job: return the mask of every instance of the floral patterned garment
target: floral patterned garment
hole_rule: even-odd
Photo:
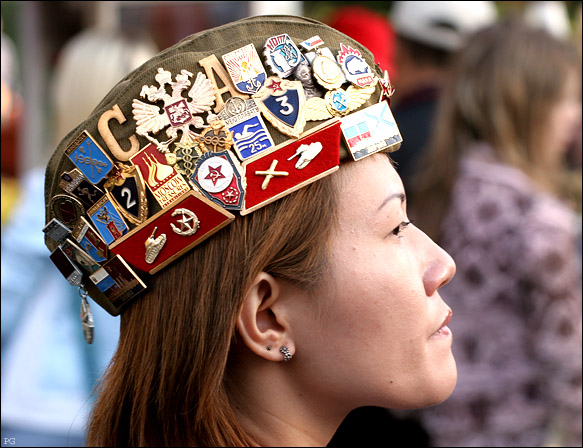
[[[452,194],[452,205],[442,225],[444,247],[456,261],[457,273],[453,280],[441,290],[442,297],[452,308],[453,350],[458,367],[458,383],[451,397],[441,405],[421,411],[420,416],[436,446],[541,446],[557,436],[568,446],[581,446],[582,418],[582,391],[581,286],[576,247],[578,220],[573,211],[554,197],[542,192],[520,171],[496,161],[492,149],[478,144],[461,163],[461,172]]]

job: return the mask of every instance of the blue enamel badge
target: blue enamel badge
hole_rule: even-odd
[[[127,226],[112,203],[107,196],[103,196],[92,208],[87,211],[87,213],[100,234],[108,245],[114,241],[122,237],[128,230]]]
[[[83,131],[75,141],[69,146],[65,152],[68,157],[89,181],[95,185],[105,178],[112,168],[113,163],[106,153],[100,147],[87,131]]]
[[[280,77],[285,78],[289,76],[294,70],[304,59],[302,54],[288,34],[281,34],[269,38],[266,42],[264,51],[264,55],[267,63],[271,68],[274,74]]]
[[[305,100],[305,96],[301,82],[284,80],[277,77],[269,77],[265,85],[257,94],[253,96],[259,108],[267,120],[277,129],[281,132],[292,137],[298,138],[303,131],[306,121],[304,110]]]

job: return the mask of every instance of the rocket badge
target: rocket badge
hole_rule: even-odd
[[[88,180],[95,185],[99,183],[109,172],[113,166],[113,162],[105,152],[87,131],[82,131],[80,135],[73,141],[65,151],[65,153],[68,157]]]
[[[109,244],[118,239],[128,232],[128,228],[123,219],[119,214],[109,198],[105,195],[86,212],[106,243]]]
[[[361,88],[372,85],[376,83],[376,77],[369,66],[364,59],[359,51],[351,47],[340,43],[340,50],[337,57],[338,62],[347,80],[356,86]]]
[[[274,143],[269,133],[261,116],[260,111],[253,99],[246,100],[236,97],[231,97],[225,102],[225,107],[217,116],[224,121],[226,126],[232,132],[234,148],[240,160],[244,160],[257,154],[274,146]]]
[[[284,80],[277,77],[270,77],[262,88],[253,97],[259,109],[270,123],[281,132],[292,137],[299,138],[303,130],[306,123],[306,118],[304,112],[305,96],[301,82]]]
[[[223,55],[222,58],[229,74],[234,83],[235,87],[241,92],[247,94],[253,94],[257,92],[265,82],[267,76],[259,56],[253,43]]]
[[[127,165],[117,162],[108,177],[104,185],[107,195],[118,211],[131,223],[137,225],[146,220],[148,216],[148,205],[145,185],[141,173],[135,165]]]
[[[271,37],[266,41],[264,49],[264,54],[267,63],[275,75],[282,78],[286,78],[291,75],[297,65],[301,63],[304,59],[303,55],[290,37],[286,33]]]
[[[196,185],[207,198],[224,208],[230,210],[240,210],[243,203],[244,189],[238,166],[238,163],[228,151],[222,151],[220,152],[208,152],[202,155],[197,161],[194,173],[191,177],[191,181]]]

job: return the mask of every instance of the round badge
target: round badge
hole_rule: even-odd
[[[83,206],[80,201],[68,195],[60,194],[53,197],[50,202],[50,208],[57,219],[67,226],[69,229],[73,229],[77,224],[85,211]]]
[[[198,170],[198,181],[202,188],[211,193],[218,193],[230,186],[234,175],[233,168],[227,160],[219,156],[215,156],[207,159],[201,164]]]
[[[329,112],[334,116],[343,116],[347,114],[349,110],[348,106],[349,100],[347,95],[345,91],[341,89],[336,90],[327,92],[325,96],[326,106]]]
[[[334,60],[324,55],[319,55],[314,60],[312,64],[312,68],[314,76],[321,85],[328,90],[332,90],[340,87],[343,82],[343,75],[341,69]]]

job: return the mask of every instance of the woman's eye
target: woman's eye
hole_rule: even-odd
[[[401,223],[394,229],[393,229],[391,233],[392,235],[400,237],[401,236],[401,232],[410,224],[413,223],[410,221],[406,221]]]

